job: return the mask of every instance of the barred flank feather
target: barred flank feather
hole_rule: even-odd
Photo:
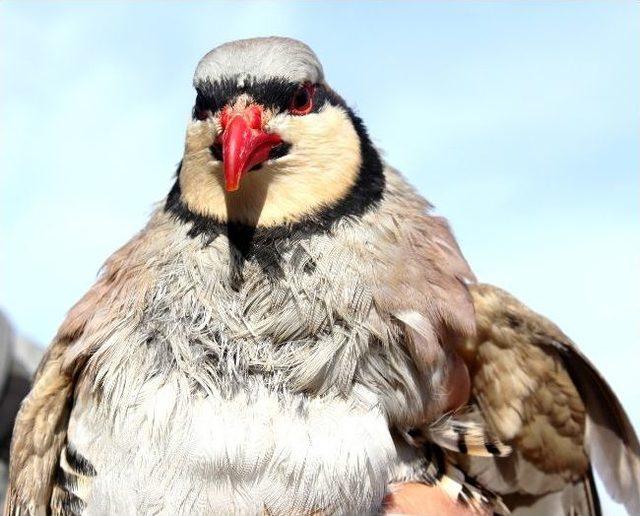
[[[476,512],[504,514],[509,514],[509,510],[503,503],[499,496],[481,486],[472,478],[468,476],[454,464],[452,460],[440,446],[432,443],[426,443],[423,447],[428,464],[421,479],[425,484],[441,488],[451,499]]]
[[[451,497],[459,503],[475,511],[484,513],[488,510],[493,513],[502,514],[509,514],[509,510],[497,495],[479,485],[473,478],[469,477],[461,470],[447,457],[445,461],[445,473],[437,484]]]
[[[489,433],[485,427],[480,422],[457,419],[453,416],[445,416],[428,428],[428,438],[439,445],[448,450],[474,456],[490,457],[497,456],[502,457],[511,454],[511,448]]]
[[[61,455],[51,499],[51,511],[53,515],[80,515],[86,507],[83,497],[87,495],[91,477],[95,477],[97,472],[90,462],[78,452],[72,444],[68,443],[62,450]]]

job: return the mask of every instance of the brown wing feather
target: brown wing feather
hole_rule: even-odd
[[[597,500],[597,494],[590,478],[589,459],[593,462],[612,497],[624,503],[630,513],[639,513],[638,488],[640,484],[640,447],[635,433],[619,401],[603,378],[565,335],[550,321],[529,309],[506,292],[489,285],[472,285],[471,292],[474,300],[478,330],[477,339],[469,342],[463,352],[471,371],[474,395],[486,419],[500,437],[513,445],[515,452],[510,464],[503,462],[497,465],[493,474],[501,479],[503,491],[541,495],[556,491],[562,493],[563,503],[574,503],[573,494],[589,490],[589,496],[580,498]],[[596,515],[599,511],[598,503],[587,503]],[[492,475],[484,465],[486,479]]]
[[[10,453],[9,483],[5,503],[5,515],[48,513],[55,476],[61,451],[65,444],[69,417],[72,406],[75,382],[91,352],[85,345],[78,349],[73,349],[82,335],[100,326],[101,321],[117,318],[119,305],[113,303],[113,297],[122,291],[127,275],[137,273],[126,267],[126,259],[140,246],[142,233],[111,256],[107,262],[98,281],[70,311],[42,360],[36,373],[31,391],[22,403],[16,419]],[[132,292],[126,299],[140,300],[144,293]],[[126,310],[135,309],[135,303],[127,303]]]
[[[562,490],[549,493],[541,496],[525,495],[516,493],[502,497],[504,502],[510,508],[512,516],[534,516],[562,513],[570,515],[580,515],[601,516],[602,513],[593,478],[591,474],[578,482],[567,484]]]
[[[586,430],[586,446],[590,457],[608,492],[614,500],[624,504],[629,514],[640,514],[640,443],[631,423],[619,400],[606,381],[587,358],[570,344],[557,340],[549,341],[545,339],[540,344],[551,346],[559,352],[570,375],[588,408]]]
[[[16,420],[11,448],[11,462],[9,483],[6,500],[6,514],[34,514],[43,512],[48,505],[58,458],[66,436],[66,424],[68,419],[73,385],[72,378],[61,369],[62,356],[66,347],[64,342],[56,341],[50,347],[39,368],[31,392],[22,404]]]

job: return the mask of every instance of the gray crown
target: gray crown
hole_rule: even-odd
[[[236,79],[241,80],[246,77],[254,77],[258,79],[270,79],[275,78],[284,79],[291,82],[303,82],[307,81],[315,83],[323,80],[323,73],[322,66],[314,52],[306,44],[294,39],[282,37],[262,37],[228,42],[213,49],[201,59],[195,71],[194,80],[195,86],[207,81],[216,82],[226,79]]]

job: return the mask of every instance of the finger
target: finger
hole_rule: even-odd
[[[427,516],[467,516],[478,513],[454,501],[440,488],[418,483],[407,483],[405,484],[396,484],[391,486],[392,492],[385,498],[384,505],[384,514],[388,515],[395,514]]]

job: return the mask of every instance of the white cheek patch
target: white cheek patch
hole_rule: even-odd
[[[264,163],[260,169],[247,174],[242,179],[240,189],[235,195],[234,220],[257,223],[267,226],[296,221],[335,203],[347,196],[357,179],[362,160],[360,150],[360,139],[347,113],[340,107],[325,105],[319,112],[298,116],[287,113],[267,114],[265,130],[279,134],[291,147],[287,155]],[[223,220],[228,220],[227,207],[223,181],[208,157],[207,163],[198,160],[186,161],[181,174],[181,181],[183,196],[191,210]]]
[[[215,134],[216,138],[217,137],[222,134],[223,130],[222,126],[219,115],[218,117],[213,118],[213,122]]]
[[[285,141],[290,142],[293,135],[291,135],[291,127],[290,120],[293,115],[288,114],[284,113],[279,113],[274,115],[265,126],[265,129],[269,132],[273,132],[279,134]]]
[[[185,158],[191,154],[208,149],[209,146],[212,145],[215,139],[223,131],[217,118],[210,117],[204,120],[192,120],[188,123],[187,127],[185,143]]]
[[[319,112],[306,115],[294,115],[287,113],[278,113],[269,120],[265,127],[267,131],[274,132],[280,135],[284,141],[303,149],[308,158],[327,155],[327,149],[339,149],[339,154],[335,159],[348,159],[355,152],[359,153],[360,145],[359,138],[347,114],[342,108],[326,105]],[[343,161],[343,166],[349,163]],[[322,162],[323,167],[327,164]]]

